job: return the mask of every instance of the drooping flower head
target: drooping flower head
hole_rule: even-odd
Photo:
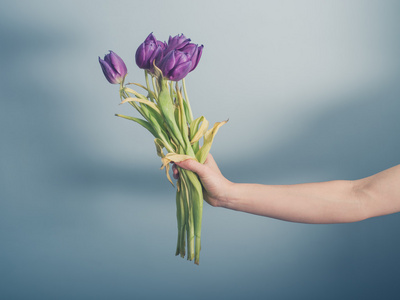
[[[102,60],[99,56],[99,62],[101,66],[103,72],[106,78],[110,83],[114,84],[118,84],[122,82],[127,73],[127,69],[125,64],[123,60],[116,54],[112,51],[110,51],[110,53],[104,56],[104,60]]]
[[[145,40],[138,48],[135,55],[136,64],[137,64],[139,68],[148,70],[152,69],[153,61],[159,62],[163,55],[163,51],[166,49],[166,44],[160,41],[159,42],[151,32]]]

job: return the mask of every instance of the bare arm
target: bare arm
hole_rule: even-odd
[[[196,172],[199,176],[205,189],[205,200],[212,205],[288,221],[306,223],[337,223],[354,222],[376,216],[393,213],[400,211],[400,165],[363,179],[352,181],[339,180],[335,181],[287,185],[240,184],[228,181],[220,172],[211,154],[203,166],[192,160],[177,163],[178,166]]]

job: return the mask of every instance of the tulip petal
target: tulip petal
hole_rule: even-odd
[[[171,51],[161,60],[160,64],[160,68],[163,74],[167,77],[167,75],[175,65],[175,51]]]
[[[166,48],[166,44],[160,41],[159,42],[151,32],[142,44],[138,48],[135,55],[136,64],[137,64],[139,68],[149,70],[153,73],[153,67],[152,62],[156,59],[157,63],[162,57],[162,51]]]
[[[126,66],[124,62],[117,54],[112,51],[110,51],[109,57],[112,65],[116,72],[118,72],[119,75],[124,76],[126,75],[127,71],[127,70]]]
[[[187,62],[181,64],[173,68],[175,69],[171,70],[167,77],[169,79],[174,81],[178,81],[184,78],[189,72],[191,68],[192,63],[191,61],[187,61]]]
[[[167,44],[164,42],[157,40],[157,46],[160,46],[164,51],[167,47]]]
[[[174,64],[179,65],[186,62],[190,60],[190,55],[186,53],[179,50],[175,50],[175,55],[176,63]]]
[[[197,45],[192,43],[187,44],[185,47],[179,50],[187,54],[191,57],[196,54],[197,49]]]
[[[197,52],[195,56],[192,59],[192,63],[193,63],[192,67],[190,71],[193,71],[197,66],[199,62],[202,55],[202,52],[204,47],[202,44],[201,46],[197,48]]]
[[[104,56],[104,61],[106,61],[111,67],[112,63],[110,56],[110,53],[109,53]]]
[[[182,33],[181,35],[177,35],[173,37],[170,36],[168,42],[167,47],[164,54],[166,54],[170,51],[174,50],[178,50],[186,46],[191,40],[186,38]]]
[[[154,60],[156,64],[160,64],[159,63],[162,58],[163,52],[163,48],[162,50],[161,46],[158,46],[154,52],[152,54],[149,59],[150,68],[153,64],[153,62]]]
[[[144,42],[146,44],[152,42],[156,42],[156,39],[152,32],[147,36],[147,37]]]
[[[101,66],[103,73],[108,81],[113,84],[119,83],[118,82],[116,78],[116,74],[112,67],[111,67],[107,61],[103,60],[99,57],[99,62]]]
[[[138,67],[142,69],[145,68],[146,62],[146,54],[144,49],[145,47],[144,43],[142,43],[138,48],[135,55],[136,65],[137,63]]]

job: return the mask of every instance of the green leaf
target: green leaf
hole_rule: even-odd
[[[161,114],[161,113],[157,106],[152,102],[146,99],[136,98],[130,97],[132,98],[127,98],[120,103],[121,104],[123,104],[127,102],[137,102],[145,104],[150,107],[154,110]]]
[[[175,143],[179,144],[183,147],[185,147],[185,144],[178,126],[175,120],[175,106],[171,98],[166,84],[163,84],[161,91],[159,95],[159,107],[162,113],[164,120],[167,125],[172,138],[174,139]]]
[[[187,121],[190,124],[192,121],[190,116],[190,110],[188,106],[188,104],[186,100],[184,100],[183,103],[184,108]]]
[[[115,114],[115,116],[116,116],[133,121],[139,124],[145,128],[155,137],[157,137],[157,133],[156,132],[152,127],[149,122],[148,122],[144,120],[133,117],[123,115],[119,114]]]

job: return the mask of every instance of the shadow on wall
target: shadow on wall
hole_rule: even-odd
[[[318,181],[341,179],[355,179],[368,176],[400,163],[400,123],[399,119],[400,105],[400,89],[395,82],[387,86],[383,86],[373,92],[368,93],[361,93],[348,97],[346,104],[338,106],[316,116],[314,120],[309,120],[309,125],[304,132],[286,143],[280,145],[272,150],[268,150],[269,144],[257,148],[266,151],[255,153],[251,161],[241,161],[242,165],[223,166],[223,173],[236,176],[235,180],[250,182],[264,182],[282,180],[283,184],[286,178],[294,179],[298,182],[303,178]],[[396,82],[400,76],[396,76]],[[332,99],[333,104],[336,99]]]
[[[67,151],[69,143],[60,131],[58,119],[62,110],[62,105],[68,97],[68,92],[64,91],[59,95],[56,102],[51,91],[47,84],[46,79],[56,75],[57,70],[52,74],[48,74],[49,64],[45,58],[67,47],[71,47],[72,38],[65,33],[43,26],[26,22],[17,23],[2,13],[0,20],[0,58],[3,71],[0,75],[0,96],[1,100],[0,121],[2,129],[0,135],[3,142],[0,151],[0,181],[2,186],[1,193],[5,193],[9,198],[20,197],[23,192],[34,187],[40,182],[46,182],[46,179],[39,179],[59,161]],[[39,63],[43,63],[42,68]]]

